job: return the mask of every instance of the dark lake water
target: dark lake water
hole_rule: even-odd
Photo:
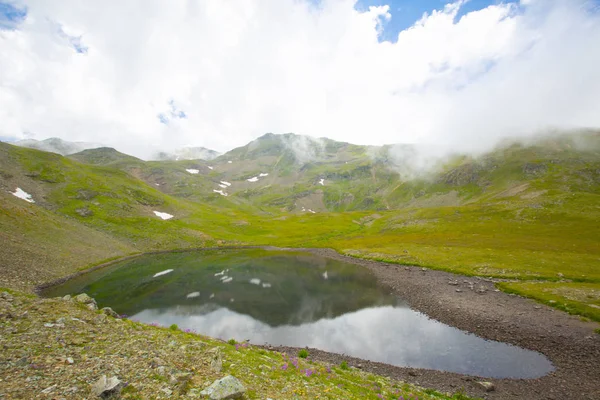
[[[58,296],[85,292],[96,299],[100,307],[108,306],[134,320],[166,326],[176,324],[181,328],[223,339],[249,340],[253,343],[316,348],[395,365],[448,371],[485,377],[533,378],[542,376],[553,370],[551,363],[541,354],[498,342],[488,341],[439,322],[411,309],[400,299],[379,286],[371,272],[362,267],[301,252],[270,251],[258,249],[174,253],[144,256],[89,273],[47,290],[45,296]]]

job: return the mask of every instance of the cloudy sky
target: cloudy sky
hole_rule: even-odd
[[[142,157],[155,149],[199,145],[223,151],[243,144],[267,132],[291,132],[364,144],[405,143],[431,143],[465,147],[490,144],[502,137],[527,135],[547,128],[600,127],[600,0],[456,1],[448,4],[438,0],[156,0],[100,1],[0,0],[0,140],[57,136],[68,140],[99,142]]]

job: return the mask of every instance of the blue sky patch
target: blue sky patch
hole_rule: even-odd
[[[455,2],[451,0],[358,0],[355,7],[358,11],[365,11],[371,6],[376,6],[389,5],[389,12],[392,17],[389,21],[383,21],[383,31],[380,37],[381,41],[397,42],[398,33],[410,27],[423,16],[424,13],[430,13],[434,10],[442,10],[446,4]],[[518,3],[518,0],[507,0],[503,1],[497,0],[470,0],[463,5],[456,18],[460,18],[467,13],[485,8],[491,5],[503,3]]]
[[[169,104],[169,110],[166,112],[158,114],[158,118],[161,123],[167,125],[174,119],[187,119],[187,114],[176,106],[174,100],[170,100],[168,104]]]
[[[0,1],[0,29],[7,29],[11,30],[16,28],[25,18],[27,14],[27,9],[16,7],[12,2]]]

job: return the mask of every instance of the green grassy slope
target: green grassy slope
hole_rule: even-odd
[[[67,221],[79,237],[92,237],[91,231],[123,246],[118,253],[100,249],[81,267],[99,258],[136,251],[234,244],[246,244],[307,247],[331,247],[350,255],[432,267],[472,275],[491,276],[515,281],[503,284],[504,289],[530,296],[571,312],[600,320],[600,133],[586,132],[578,134],[549,137],[529,145],[507,144],[479,157],[457,156],[446,161],[435,174],[397,173],[402,160],[391,163],[390,148],[370,148],[325,140],[301,142],[303,154],[292,151],[287,141],[298,139],[293,136],[266,135],[214,160],[147,162],[105,149],[88,150],[68,158],[0,143],[0,185],[5,193],[19,187],[32,194],[37,204],[31,205],[12,197],[11,202],[37,211],[30,228],[10,229],[14,211],[8,209],[0,217],[3,230],[10,240],[25,235],[32,247],[48,240],[37,232],[57,221]],[[226,198],[212,192],[222,180],[232,183]],[[167,212],[175,217],[163,222],[152,211]],[[49,254],[65,254],[64,245],[59,243]],[[269,174],[252,183],[245,180],[262,173]],[[185,171],[191,168],[199,170],[197,175]]]

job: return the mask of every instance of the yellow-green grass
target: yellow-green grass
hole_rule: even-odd
[[[557,282],[502,282],[497,285],[506,292],[513,293],[532,298],[544,303],[573,314],[581,315],[596,321],[600,321],[600,283],[579,283]]]

